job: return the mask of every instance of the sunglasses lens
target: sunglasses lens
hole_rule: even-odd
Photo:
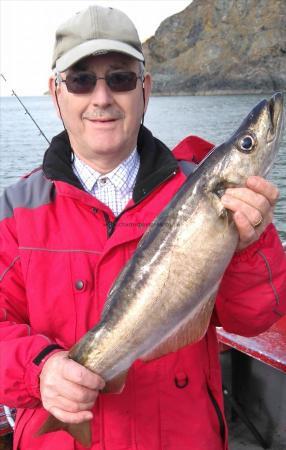
[[[92,73],[86,72],[78,72],[74,73],[67,74],[65,81],[68,91],[72,93],[78,94],[82,94],[91,93],[96,85],[97,79],[96,75]],[[131,71],[125,72],[118,72],[120,71],[107,74],[105,78],[107,84],[110,89],[115,92],[121,92],[133,90],[136,88],[137,80],[137,74]]]
[[[106,81],[110,89],[115,92],[121,92],[133,90],[136,88],[137,81],[137,77],[136,73],[132,72],[115,72],[108,74],[106,77]]]
[[[73,74],[68,74],[65,81],[66,82],[67,90],[72,93],[79,94],[91,93],[96,83],[96,76],[93,74],[85,72],[78,72]]]

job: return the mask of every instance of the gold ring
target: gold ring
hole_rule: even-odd
[[[261,216],[259,220],[254,224],[253,225],[254,229],[255,228],[259,227],[262,223],[263,221],[263,217]]]

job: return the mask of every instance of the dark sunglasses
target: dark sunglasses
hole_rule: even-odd
[[[66,76],[66,80],[62,79],[61,74],[57,73],[56,77],[57,83],[62,82],[66,83],[67,90],[71,93],[78,94],[84,94],[92,92],[96,84],[97,80],[104,79],[111,91],[116,92],[124,92],[133,90],[136,88],[137,80],[139,79],[143,79],[143,73],[138,76],[135,72],[129,71],[118,71],[109,73],[104,76],[106,77],[98,77],[93,73],[83,71],[81,72],[70,73]]]

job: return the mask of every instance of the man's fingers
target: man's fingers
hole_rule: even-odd
[[[238,210],[235,214],[234,212],[233,218],[238,230],[240,238],[240,243],[242,243],[242,246],[246,246],[251,243],[255,239],[256,235],[256,231],[255,229],[249,221],[249,220],[244,214],[239,211]]]
[[[104,388],[105,384],[104,380],[98,375],[87,369],[74,361],[70,359],[67,359],[62,367],[62,373],[64,378],[72,382],[90,389],[95,389],[100,390]]]
[[[94,402],[98,394],[98,391],[94,389],[90,389],[83,386],[78,385],[65,379],[61,381],[55,386],[51,385],[52,386],[47,386],[45,393],[47,397],[51,398],[54,396],[62,396],[72,401],[82,403],[87,403]]]
[[[246,215],[250,209],[255,209],[263,216],[267,214],[271,207],[271,203],[266,197],[247,188],[231,188],[227,189],[225,194],[222,198],[223,203],[228,200],[228,205],[227,207],[233,211],[239,210],[244,211]]]
[[[104,387],[104,380],[100,377],[72,360],[68,358],[67,352],[59,352],[48,359],[43,368],[40,377],[40,387],[43,406],[60,420],[63,420],[70,423],[79,423],[86,420],[90,420],[86,416],[86,412],[93,407],[100,389]],[[63,416],[64,412],[68,415]],[[52,412],[56,411],[57,415]]]
[[[94,405],[94,401],[90,402],[77,402],[62,396],[57,396],[56,399],[56,405],[53,406],[52,403],[49,407],[49,410],[54,407],[58,407],[58,408],[68,412],[73,412],[73,413],[81,411],[88,411],[92,409]]]
[[[239,234],[239,241],[238,250],[242,249],[246,247],[259,238],[259,237],[267,226],[272,220],[272,214],[268,214],[263,220],[257,227],[253,226],[256,224],[250,222],[248,217],[244,215],[241,211],[237,211],[233,214],[233,218],[238,230]]]
[[[243,214],[247,218],[249,223],[254,227],[257,223],[261,223],[264,219],[269,213],[270,209],[270,205],[267,200],[259,202],[255,202],[260,205],[260,207],[256,206],[256,208],[247,203],[242,200],[239,192],[237,196],[226,194],[222,197],[222,201],[225,207],[234,212],[238,211]],[[255,194],[253,195],[257,196],[260,194]],[[252,196],[251,192],[249,196]],[[266,201],[267,205],[264,205]]]
[[[48,410],[52,415],[62,422],[66,423],[70,423],[77,424],[91,420],[92,420],[93,416],[92,412],[90,411],[80,411],[75,413],[66,411],[61,409],[61,408],[56,407],[52,407]]]
[[[267,199],[271,205],[271,206],[275,206],[279,198],[279,192],[278,188],[269,181],[257,176],[252,176],[247,179],[246,186],[251,189],[267,198]]]

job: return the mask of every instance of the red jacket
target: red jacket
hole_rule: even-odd
[[[138,141],[141,165],[133,196],[125,211],[116,220],[109,208],[83,190],[71,169],[71,152],[65,133],[54,138],[44,158],[43,167],[5,191],[0,208],[0,289],[0,402],[18,408],[14,449],[37,450],[72,450],[83,448],[63,431],[38,437],[34,437],[47,414],[41,406],[38,375],[54,343],[68,350],[98,320],[109,290],[117,275],[132,255],[147,226],[170,200],[185,180],[176,160],[165,146],[144,129]],[[211,325],[202,340],[177,352],[147,363],[136,361],[130,370],[124,391],[120,394],[101,395],[96,403],[93,425],[93,450],[222,450],[227,448],[227,433],[223,411],[220,370],[215,325],[219,323],[228,331],[245,335],[256,334],[265,330],[286,311],[286,259],[275,228],[271,224],[258,241],[245,250],[235,255],[222,280]],[[174,150],[177,159],[199,160],[211,149],[211,144],[192,136]]]

